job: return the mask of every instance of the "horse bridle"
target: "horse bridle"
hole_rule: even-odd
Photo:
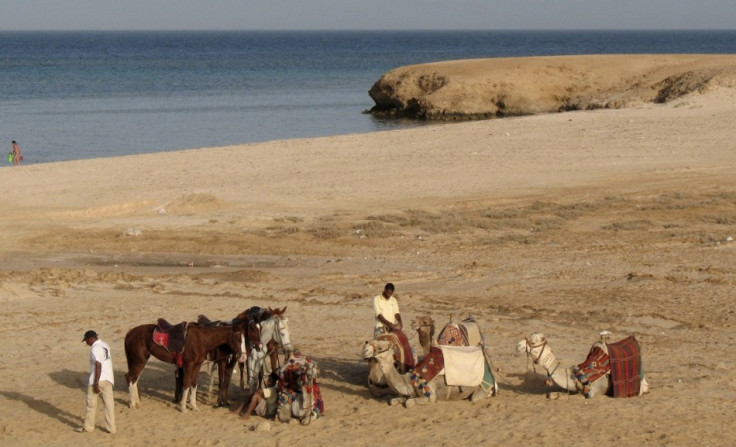
[[[276,351],[277,353],[280,346],[286,354],[286,348],[283,342],[283,337],[281,333],[280,324],[283,322],[280,316],[276,314],[273,314],[272,317],[274,321],[274,333],[273,338],[277,341]],[[277,360],[280,368],[281,364],[280,357],[277,355]],[[266,358],[272,354],[272,351],[268,351],[266,354]]]

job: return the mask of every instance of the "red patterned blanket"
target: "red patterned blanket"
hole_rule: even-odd
[[[607,345],[609,351],[611,378],[614,397],[629,397],[636,396],[640,393],[642,364],[640,347],[638,342],[633,335],[618,342]]]
[[[436,347],[432,347],[429,352],[416,366],[414,372],[418,373],[426,382],[430,382],[444,367],[444,359],[441,348]]]

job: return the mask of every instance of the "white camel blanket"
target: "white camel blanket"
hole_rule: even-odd
[[[466,386],[470,387],[480,385],[483,381],[485,369],[485,360],[481,346],[438,346],[442,351],[444,362],[445,381],[447,385],[454,386]]]

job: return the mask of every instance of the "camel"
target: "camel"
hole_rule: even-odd
[[[278,404],[277,417],[280,422],[289,422],[292,417],[298,419],[302,425],[307,425],[313,420],[322,416],[324,412],[324,405],[318,381],[320,370],[316,362],[310,358],[297,353],[287,359],[284,366],[278,370],[282,386]]]
[[[592,398],[597,395],[610,394],[612,387],[611,369],[608,365],[609,345],[607,341],[610,332],[604,330],[601,334],[601,340],[594,343],[589,355],[589,359],[596,353],[605,353],[606,370],[603,365],[598,365],[594,362],[586,362],[599,367],[594,374],[586,373],[593,380],[587,380],[585,371],[581,368],[585,363],[572,368],[560,368],[560,363],[556,358],[550,347],[546,338],[543,334],[539,333],[532,334],[529,338],[522,340],[517,344],[517,352],[524,353],[532,360],[534,365],[541,365],[547,373],[547,384],[551,386],[553,384],[571,393],[583,392],[586,398]],[[641,395],[648,391],[648,384],[645,379],[642,372],[640,376],[640,383],[636,394]],[[630,340],[626,339],[619,343]]]
[[[399,373],[394,366],[394,361],[391,342],[384,340],[373,340],[365,343],[362,352],[363,358],[371,360],[371,375],[381,375],[392,392],[405,398],[405,404],[409,406],[415,403],[417,398],[425,398],[432,403],[438,398],[445,400],[460,400],[468,398],[472,401],[487,398],[494,394],[495,386],[490,386],[487,392],[482,385],[472,386],[450,386],[446,384],[444,368],[427,382],[423,382],[415,370],[404,374]],[[481,351],[481,347],[454,347],[454,349]],[[437,347],[429,352],[441,352]],[[422,367],[421,363],[417,367],[417,371]],[[374,369],[381,370],[375,373]],[[445,359],[445,365],[449,364]]]
[[[419,344],[422,348],[422,355],[416,360],[420,360],[429,354],[432,347],[451,344],[460,346],[483,345],[483,337],[477,324],[471,317],[461,322],[457,323],[451,314],[450,320],[440,332],[439,339],[435,337],[435,322],[429,315],[423,315],[415,318],[410,325],[417,332]],[[378,398],[392,392],[385,381],[380,368],[372,366],[369,371],[368,386],[371,394]],[[387,336],[387,335],[377,337],[378,340],[385,339],[393,342],[392,348],[395,356],[395,363],[399,364],[400,355],[404,354],[401,345]],[[461,328],[467,336],[450,343],[447,333]],[[401,374],[406,372],[399,365],[398,369]]]
[[[412,322],[412,328],[416,330],[418,335],[418,339],[423,352],[422,358],[429,354],[432,346],[436,346],[435,333],[435,321],[429,316],[417,316]]]

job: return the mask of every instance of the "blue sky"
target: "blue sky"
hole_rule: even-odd
[[[318,30],[477,29],[491,30],[525,29],[736,29],[736,0],[345,0],[0,0],[0,30],[276,30]]]

